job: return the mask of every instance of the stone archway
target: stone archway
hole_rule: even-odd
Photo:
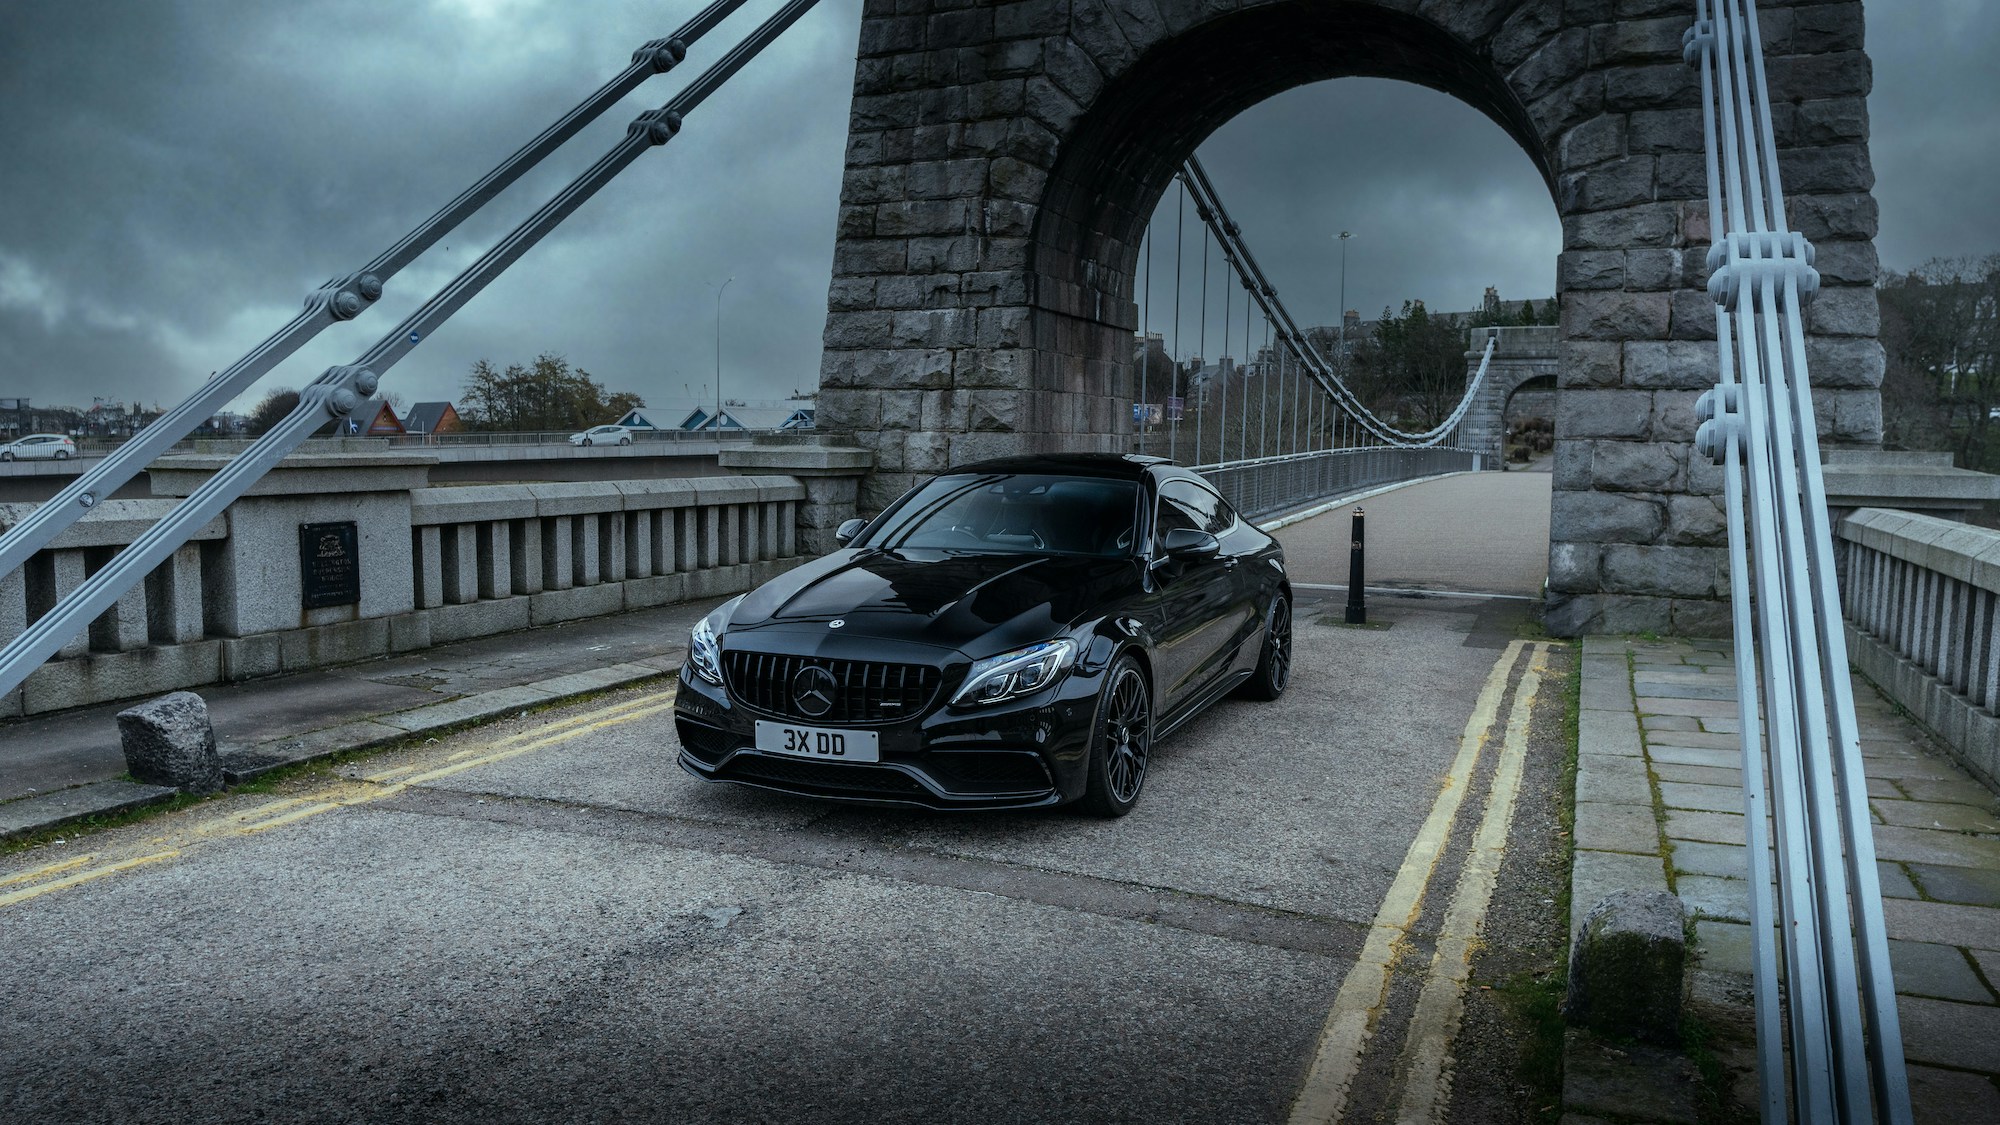
[[[1466,358],[1469,379],[1476,372],[1484,355],[1485,339],[1489,334],[1498,338],[1486,377],[1459,430],[1459,445],[1486,454],[1488,467],[1500,467],[1504,462],[1506,407],[1524,385],[1537,380],[1553,381],[1559,372],[1560,338],[1556,327],[1510,327],[1473,330]]]
[[[1696,77],[1681,61],[1681,35],[1693,17],[1674,6],[1643,5],[1655,18],[1614,20],[1627,6],[1556,0],[1031,0],[991,4],[866,0],[821,375],[819,424],[875,448],[878,461],[862,506],[880,505],[923,475],[969,459],[1018,452],[1125,448],[1130,426],[1134,271],[1142,227],[1178,165],[1216,127],[1255,102],[1300,84],[1343,76],[1389,77],[1431,86],[1474,105],[1510,134],[1544,173],[1563,224],[1557,466],[1552,517],[1550,625],[1556,632],[1727,629],[1712,538],[1715,474],[1689,454],[1694,394],[1712,382],[1714,309],[1704,293],[1705,185]],[[1834,442],[1880,440],[1871,179],[1865,145],[1868,72],[1858,3],[1763,13],[1794,220],[1817,245],[1824,288],[1812,316],[1817,400]],[[1606,518],[1636,503],[1658,519]]]

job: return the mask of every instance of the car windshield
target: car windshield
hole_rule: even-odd
[[[910,497],[859,545],[878,548],[931,549],[970,553],[1034,553],[1122,557],[1133,548],[1138,489],[1136,482],[1109,478],[1022,474],[966,474],[939,477]]]

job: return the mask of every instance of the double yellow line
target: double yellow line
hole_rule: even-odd
[[[1507,687],[1524,648],[1530,651],[1530,663],[1515,691],[1504,728],[1503,744],[1481,821],[1446,915],[1427,979],[1420,994],[1398,1070],[1405,1075],[1398,1122],[1437,1121],[1448,1104],[1450,1046],[1462,1014],[1463,991],[1504,850],[1525,758],[1528,724],[1550,646],[1512,641],[1489,673],[1466,724],[1460,746],[1439,793],[1373,919],[1359,957],[1346,976],[1323,1026],[1315,1056],[1289,1116],[1290,1125],[1322,1125],[1340,1120],[1368,1042],[1386,1008],[1391,979],[1455,823],[1481,755],[1499,724]]]
[[[255,835],[341,809],[367,804],[479,767],[500,762],[614,726],[641,720],[671,709],[675,694],[672,688],[581,713],[447,755],[440,760],[423,761],[364,774],[360,780],[331,779],[308,794],[274,800],[200,821],[182,832],[153,838],[124,856],[87,853],[0,878],[0,909],[125,871],[174,858],[203,841]]]

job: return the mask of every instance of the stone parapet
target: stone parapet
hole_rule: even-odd
[[[831,543],[831,529],[855,511],[858,470],[831,471],[845,455],[822,459],[829,473],[593,482],[426,487],[432,457],[366,452],[292,457],[195,536],[0,703],[0,714],[36,713],[409,651],[436,643],[749,589]],[[0,635],[16,635],[173,508],[171,501],[113,501],[76,524],[17,573],[0,577]],[[352,524],[353,594],[312,605],[301,538],[305,524]],[[153,480],[172,494],[185,495],[229,462],[220,456],[163,459]],[[0,524],[12,525],[31,508],[0,505]]]

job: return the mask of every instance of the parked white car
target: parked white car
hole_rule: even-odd
[[[0,461],[43,459],[64,460],[77,455],[77,448],[72,439],[67,436],[56,434],[30,434],[10,443],[0,445]]]
[[[573,446],[589,446],[601,444],[629,445],[632,441],[632,432],[626,427],[608,424],[594,427],[584,432],[571,435],[568,440]]]

